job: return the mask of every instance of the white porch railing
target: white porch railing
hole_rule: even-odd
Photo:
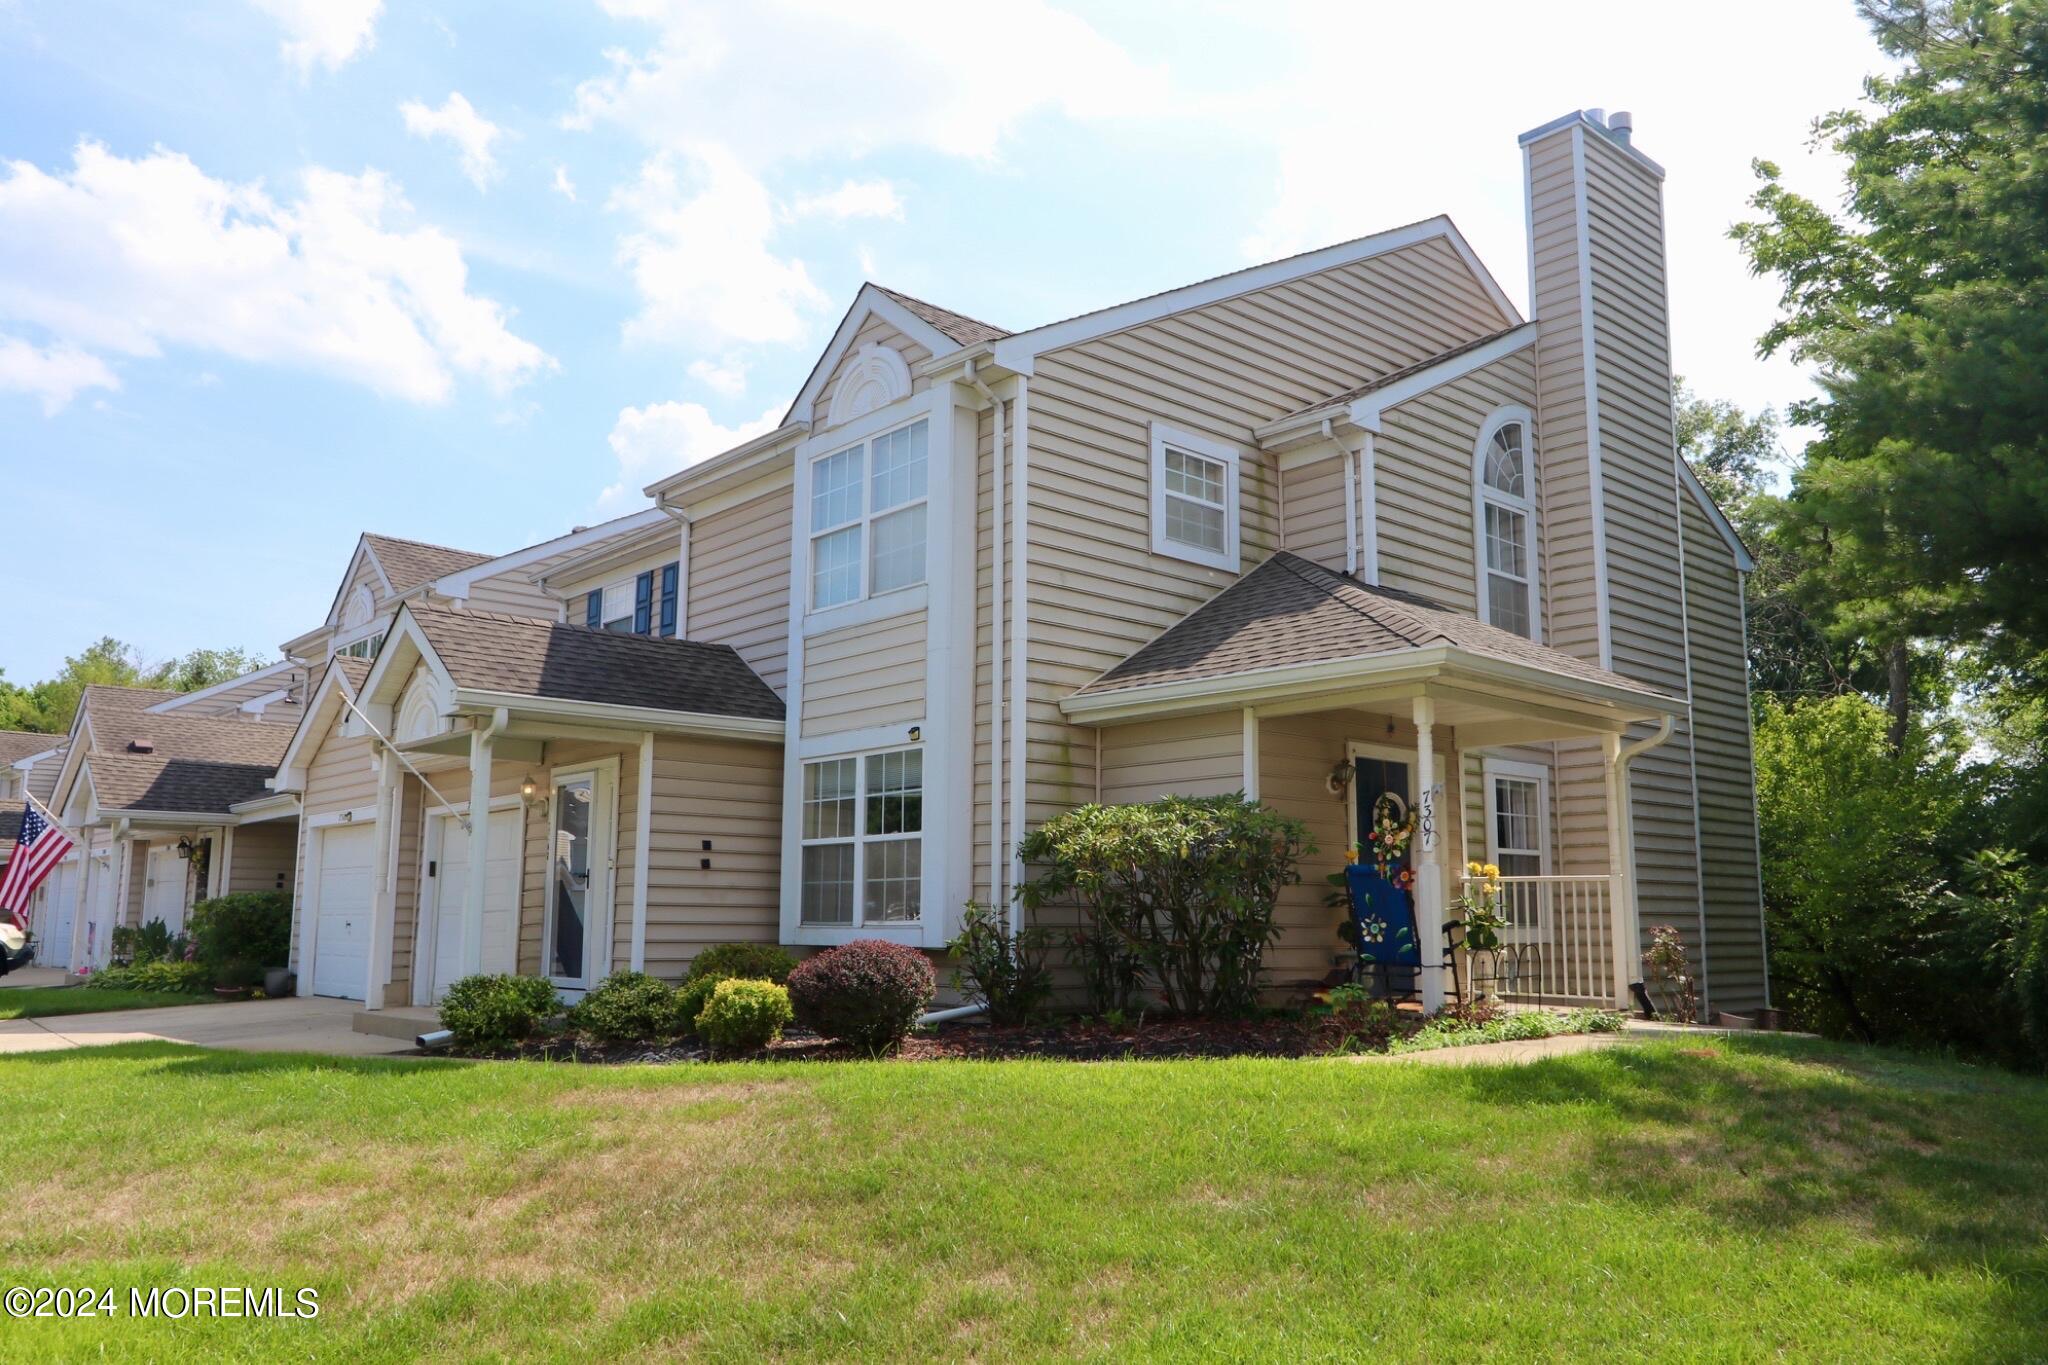
[[[1501,933],[1502,947],[1496,964],[1495,954],[1461,954],[1467,986],[1514,1002],[1610,1006],[1616,1001],[1613,895],[1609,876],[1520,876],[1498,878],[1501,910],[1508,923]],[[1466,877],[1460,890],[1476,892],[1475,880]]]

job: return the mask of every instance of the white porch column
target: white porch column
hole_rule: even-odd
[[[222,826],[213,831],[214,846],[208,869],[208,884],[204,894],[209,898],[216,898],[223,894],[230,882],[230,874],[235,826]]]
[[[1632,829],[1629,806],[1628,770],[1622,756],[1623,736],[1609,733],[1602,738],[1605,763],[1610,874],[1610,918],[1613,943],[1613,990],[1617,1005],[1625,1011],[1632,1006],[1628,984],[1637,977],[1637,957],[1640,951],[1639,926],[1635,887]]]
[[[380,752],[376,759],[378,775],[368,949],[366,956],[365,1008],[372,1011],[384,1008],[385,987],[389,981],[395,923],[392,859],[399,809],[399,781],[402,768],[388,752]]]
[[[1444,881],[1435,778],[1434,725],[1434,702],[1426,696],[1417,696],[1413,703],[1413,719],[1416,731],[1417,846],[1414,900],[1422,966],[1420,984],[1424,1011],[1435,1013],[1445,1005],[1443,958]]]
[[[1243,707],[1242,712],[1242,787],[1246,800],[1260,801],[1260,733],[1257,713],[1253,707]],[[1098,728],[1098,745],[1100,733]]]
[[[496,721],[480,724],[471,732],[469,823],[469,876],[462,912],[462,927],[459,959],[461,976],[478,975],[482,970],[482,935],[489,853],[489,810]]]

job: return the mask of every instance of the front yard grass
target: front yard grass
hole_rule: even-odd
[[[100,988],[88,986],[0,988],[0,1020],[54,1016],[207,1003],[217,1000],[213,994],[172,993]]]
[[[647,1068],[257,1056],[152,1043],[0,1059],[0,1262],[13,1285],[129,1286],[308,1285],[321,1291],[317,1321],[5,1321],[0,1352],[10,1358],[637,1358],[1101,1359],[2030,1358],[2048,1336],[2048,1084],[2010,1075],[1785,1039],[1675,1039],[1505,1068],[1363,1067],[1332,1060],[1139,1063],[797,1063]]]

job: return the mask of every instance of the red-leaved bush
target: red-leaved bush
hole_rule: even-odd
[[[927,957],[912,948],[881,940],[863,938],[806,958],[789,975],[787,987],[797,1023],[824,1036],[846,1042],[873,1056],[896,1050],[936,994],[936,975]]]

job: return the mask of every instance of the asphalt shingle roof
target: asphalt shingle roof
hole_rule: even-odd
[[[1075,694],[1093,695],[1167,683],[1224,677],[1248,671],[1380,655],[1429,646],[1445,645],[1575,679],[1662,697],[1655,689],[1454,611],[1419,595],[1369,585],[1282,550]]]
[[[146,707],[180,693],[96,685],[87,688],[82,703],[91,724],[93,747],[86,760],[99,807],[108,810],[225,813],[232,804],[268,793],[263,780],[273,775],[296,727],[292,724],[146,711]],[[150,751],[140,753],[135,746],[145,743]]]
[[[780,720],[785,715],[782,701],[731,647],[684,640],[610,633],[586,627],[500,614],[407,604],[409,611],[459,688],[561,700],[580,701],[740,718]]]
[[[25,802],[14,800],[0,800],[0,863],[4,863],[12,854],[15,842],[18,838],[26,808]]]
[[[65,736],[44,733],[0,730],[0,767],[25,758],[64,746]]]
[[[276,761],[248,764],[153,755],[95,753],[88,761],[95,796],[102,810],[224,814],[235,804],[269,794],[264,781],[276,772]],[[246,727],[283,730],[285,726],[251,726]]]
[[[998,339],[1011,335],[1008,330],[963,315],[880,285],[874,285],[876,289],[960,345],[967,346]]]
[[[422,583],[487,562],[496,556],[366,532],[364,538],[390,582],[394,594],[401,594]]]

